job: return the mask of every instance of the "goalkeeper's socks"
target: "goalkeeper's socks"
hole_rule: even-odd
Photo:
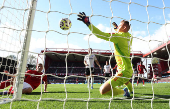
[[[143,86],[144,84],[144,79],[143,81]]]
[[[134,91],[132,89],[132,85],[130,81],[127,85],[126,85],[130,92]]]
[[[13,85],[12,84],[11,80],[7,80],[5,81],[0,83],[0,89],[3,89],[9,86],[9,85]]]

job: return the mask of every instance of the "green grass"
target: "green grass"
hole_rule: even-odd
[[[90,99],[89,103],[88,101],[87,103],[89,96],[89,91],[86,84],[66,84],[67,95],[67,99],[64,106],[65,109],[87,109],[87,104],[88,102],[88,109],[108,109],[109,107],[109,100],[104,100],[98,99],[96,98],[101,98],[110,99],[110,96],[104,96],[100,95],[99,90],[101,84],[94,84],[94,89],[90,90],[90,98],[94,98],[95,99]],[[39,109],[63,109],[63,104],[65,103],[62,101],[66,98],[65,87],[64,89],[64,84],[49,84],[47,90],[50,92],[44,93],[42,95],[42,99],[39,103]],[[146,83],[143,87],[141,83],[139,86],[134,86],[135,92],[134,94],[134,98],[132,102],[133,109],[151,109],[151,100],[153,96],[152,88],[150,83]],[[170,84],[168,83],[158,83],[154,84],[153,83],[154,89],[154,96],[153,105],[153,109],[169,109],[169,105],[170,93]],[[12,107],[12,109],[37,109],[37,106],[38,102],[36,101],[20,100],[22,101],[15,101],[11,103],[3,104],[0,105],[0,109],[10,109],[10,104]],[[121,95],[114,97],[112,101],[111,99],[110,109],[132,109],[131,106],[131,101],[133,97],[132,93],[130,98],[125,98]],[[34,93],[28,94],[24,94],[22,95],[22,99],[24,99],[39,100],[41,96],[41,89],[39,86],[37,89],[32,92]],[[51,98],[51,100],[43,100],[46,98]],[[125,86],[121,87],[119,88],[124,88]],[[78,99],[79,100],[74,100],[74,99]]]

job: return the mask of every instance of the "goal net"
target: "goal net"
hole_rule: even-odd
[[[3,106],[14,108],[19,106],[23,106],[41,108],[53,108],[53,105],[59,108],[71,108],[68,106],[75,106],[72,108],[79,108],[74,105],[83,104],[85,108],[95,108],[101,103],[104,108],[116,108],[115,106],[122,108],[127,106],[130,108],[137,108],[139,103],[144,108],[149,108],[158,107],[154,101],[167,105],[165,107],[170,108],[170,103],[165,94],[156,96],[158,85],[156,89],[154,87],[154,67],[159,61],[163,61],[167,63],[167,72],[169,69],[169,53],[168,44],[170,33],[168,30],[170,29],[170,2],[167,0],[160,0],[156,2],[148,0],[144,1],[122,0],[85,0],[81,1],[65,0],[1,0],[0,3],[0,83],[0,107]],[[131,94],[131,98],[125,98],[121,96],[114,97],[112,96],[101,96],[99,92],[94,94],[93,90],[84,85],[87,89],[86,96],[81,97],[82,91],[79,96],[75,91],[73,95],[70,94],[71,86],[67,83],[76,83],[77,79],[85,81],[86,77],[83,75],[74,75],[69,72],[72,72],[74,67],[79,71],[84,74],[84,68],[81,67],[83,62],[77,65],[73,64],[70,64],[71,60],[69,56],[73,54],[82,59],[83,61],[85,54],[74,51],[74,54],[72,48],[79,49],[85,49],[86,53],[88,48],[109,50],[110,55],[103,55],[99,53],[95,55],[108,58],[110,64],[114,59],[114,51],[112,42],[111,42],[96,38],[83,22],[77,20],[77,16],[79,12],[85,12],[87,16],[89,16],[91,23],[102,31],[108,33],[112,33],[117,32],[113,29],[112,22],[116,22],[118,25],[121,20],[126,20],[130,22],[131,26],[130,32],[133,37],[133,41],[131,55],[130,59],[138,58],[144,62],[153,72],[151,78],[148,78],[149,84],[147,86],[149,90],[145,90],[145,87],[136,88],[134,82],[136,83],[135,77],[131,79],[134,94]],[[25,74],[29,64],[34,71],[38,62],[43,64],[43,73],[50,77],[48,82],[53,83],[57,83],[54,88],[50,83],[48,93],[43,93],[43,82],[36,91],[38,92],[28,95],[22,94],[22,91]],[[163,43],[165,47],[167,58],[165,59],[160,59],[153,50]],[[65,31],[60,29],[59,22],[62,18],[67,18],[71,20],[72,26],[69,30]],[[97,83],[102,83],[104,79],[104,75],[100,75],[102,71],[98,67],[99,74],[95,75],[95,78],[101,78],[94,81]],[[54,58],[54,62],[45,62],[47,54]],[[151,54],[145,57],[135,55],[136,51],[144,54],[148,52]],[[60,48],[65,48],[63,52],[59,53],[55,52]],[[13,83],[13,93],[8,93]],[[135,92],[140,92],[141,89],[141,93],[135,96]],[[65,72],[60,75],[57,73],[60,71]],[[54,63],[56,58],[59,60],[58,63]],[[49,71],[46,66],[53,69]],[[56,89],[62,85],[62,89]],[[150,91],[148,95],[144,92]],[[79,60],[74,56],[73,56],[75,60]],[[75,90],[80,91],[80,87]],[[122,105],[122,103],[129,104],[127,105]],[[9,72],[8,76],[5,71]],[[50,63],[50,66],[45,64]],[[16,104],[21,102],[21,105]],[[147,72],[145,76],[147,77]]]
[[[1,69],[1,95],[2,95],[1,99],[1,103],[11,102],[18,99],[19,100],[21,99],[23,83],[25,75],[26,67],[28,59],[27,59],[29,51],[30,41],[32,30],[34,16],[36,4],[36,1],[19,1],[7,0],[9,1],[3,0],[5,1],[1,1],[1,5],[0,14],[1,18],[0,19],[0,43],[1,43],[0,47]],[[13,96],[11,96],[11,93],[8,93],[11,89],[7,86],[14,84],[12,90],[14,90]]]

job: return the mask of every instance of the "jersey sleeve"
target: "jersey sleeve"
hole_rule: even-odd
[[[109,41],[110,38],[110,41],[114,43],[119,43],[117,42],[123,39],[127,37],[123,35],[125,34],[121,33],[111,33],[113,34],[106,33],[101,31],[93,25],[92,24],[88,26],[89,28],[96,37],[103,39],[107,41]]]
[[[29,75],[27,74],[32,74],[31,70],[27,70],[29,71],[25,72],[25,78]]]
[[[43,78],[43,81],[47,81],[47,76],[46,74]]]

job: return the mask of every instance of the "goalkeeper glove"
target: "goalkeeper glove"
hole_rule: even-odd
[[[115,30],[117,30],[118,25],[114,22],[112,23],[113,25]]]
[[[88,18],[84,12],[81,13],[80,11],[78,15],[79,18],[76,19],[82,21],[88,26],[90,25],[89,18],[89,16]]]

